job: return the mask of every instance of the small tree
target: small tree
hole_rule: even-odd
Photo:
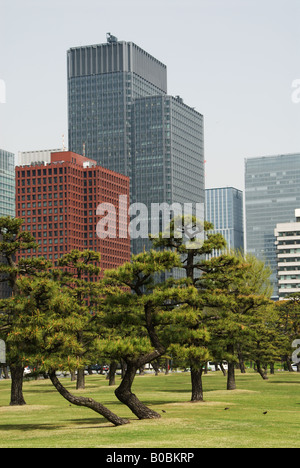
[[[177,324],[182,322],[182,316],[185,312],[183,305],[195,300],[196,291],[194,287],[186,288],[174,287],[174,282],[159,281],[158,277],[161,273],[181,265],[178,255],[169,251],[160,252],[150,251],[132,257],[132,262],[124,264],[116,270],[106,272],[105,281],[108,288],[106,296],[106,311],[103,322],[110,331],[110,336],[103,345],[114,360],[122,358],[126,364],[126,370],[121,383],[115,392],[118,399],[129,407],[132,412],[140,419],[160,418],[158,413],[144,405],[132,391],[133,382],[138,369],[166,354],[168,347],[175,337],[173,331],[177,332]]]
[[[279,317],[277,324],[277,330],[280,335],[282,342],[281,354],[283,359],[286,363],[289,371],[293,372],[291,357],[293,353],[292,343],[300,337],[300,293],[294,293],[285,298],[285,300],[279,301],[274,305],[276,309]],[[297,371],[300,372],[300,365],[298,362],[297,367]]]
[[[8,284],[11,289],[11,298],[0,301],[0,338],[7,342],[7,362],[10,368],[12,381],[11,388],[11,398],[10,405],[22,405],[26,404],[24,399],[22,390],[23,380],[23,366],[20,361],[19,356],[22,349],[26,347],[26,343],[22,343],[18,349],[11,346],[11,342],[8,338],[16,320],[18,320],[20,295],[21,294],[18,285],[18,279],[24,275],[32,277],[44,275],[52,265],[43,258],[17,259],[21,252],[26,250],[37,249],[39,246],[29,232],[20,230],[24,220],[7,217],[2,217],[0,220],[0,282]]]
[[[211,254],[215,251],[223,250],[226,246],[226,242],[223,236],[218,233],[212,233],[213,225],[207,221],[203,222],[194,216],[181,216],[173,219],[170,224],[166,232],[162,232],[157,236],[149,236],[155,248],[168,248],[180,254],[181,262],[181,267],[184,271],[187,282],[186,284],[192,284],[197,287],[198,281],[202,274],[203,270],[202,266],[206,260],[206,256]],[[191,401],[203,401],[203,391],[202,378],[203,368],[209,358],[209,354],[207,350],[207,341],[209,336],[205,330],[203,319],[203,312],[200,311],[201,300],[199,295],[198,307],[196,308],[198,317],[192,322],[189,331],[187,323],[184,327],[184,331],[182,334],[182,355],[191,361],[186,363],[191,369],[191,374],[192,392]],[[204,231],[203,240],[199,239],[199,232]],[[181,352],[178,344],[176,347],[177,353]]]
[[[82,315],[87,320],[81,320],[85,328],[77,331],[77,338],[78,342],[82,343],[82,354],[77,356],[79,365],[77,372],[77,389],[85,389],[85,377],[84,372],[85,366],[91,363],[91,359],[95,356],[95,350],[91,345],[94,343],[98,335],[97,327],[93,326],[97,319],[97,315],[94,309],[100,293],[98,285],[94,280],[98,278],[100,271],[100,254],[96,252],[88,250],[81,252],[78,250],[74,250],[61,257],[58,265],[64,269],[53,273],[63,286],[67,287],[71,295],[75,300],[81,311]]]
[[[18,281],[18,287],[23,293],[20,297],[18,305],[19,312],[8,339],[12,348],[19,349],[19,360],[22,366],[31,365],[43,372],[48,372],[51,382],[60,394],[70,403],[79,406],[86,407],[101,415],[116,426],[127,424],[128,421],[116,415],[103,405],[91,398],[74,395],[67,390],[56,376],[58,370],[73,370],[81,366],[81,362],[84,351],[87,347],[87,343],[82,341],[80,333],[83,329],[87,334],[89,327],[93,328],[86,314],[83,314],[82,305],[79,305],[77,299],[53,281],[45,278],[37,280],[24,278]],[[27,344],[25,349],[23,343]]]
[[[224,360],[228,361],[227,389],[232,390],[236,389],[235,376],[235,366],[238,361],[238,353],[249,344],[249,340],[254,337],[257,339],[264,330],[260,327],[264,309],[271,304],[265,285],[270,271],[266,269],[253,257],[248,257],[245,261],[241,255],[223,255],[203,263],[203,269],[204,273],[198,284],[208,307],[206,323],[211,335],[211,343],[210,348],[216,360]],[[259,269],[264,279],[256,277]],[[252,334],[254,325],[256,329],[256,335]]]

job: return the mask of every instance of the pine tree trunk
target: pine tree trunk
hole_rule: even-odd
[[[8,368],[6,364],[3,364],[2,368],[4,376],[4,379],[9,379]]]
[[[192,395],[191,402],[203,401],[203,392],[202,377],[203,369],[196,369],[192,367],[191,370],[192,393]]]
[[[221,363],[219,364],[224,377],[226,377],[227,373],[225,368],[224,367],[223,363]]]
[[[77,390],[81,390],[85,389],[85,378],[84,369],[78,369],[77,372],[77,377],[76,388]]]
[[[241,353],[238,353],[239,363],[240,370],[242,374],[246,374],[246,370],[244,361]]]
[[[158,375],[160,371],[159,370],[159,365],[157,361],[153,361],[152,364],[152,366],[155,372],[155,376],[157,376]]]
[[[26,405],[26,403],[23,396],[23,374],[24,370],[23,366],[12,366],[14,365],[10,366],[10,367],[12,383],[11,384],[11,398],[10,405],[13,406],[19,406]]]
[[[117,362],[112,362],[111,361],[108,375],[109,381],[109,386],[114,386],[115,384],[115,376],[117,369]]]
[[[234,390],[236,389],[235,376],[235,364],[232,362],[228,362],[228,366],[227,381],[227,390]]]
[[[293,368],[292,367],[291,359],[287,356],[286,357],[286,361],[287,367],[289,372],[294,372]]]
[[[90,398],[74,396],[65,388],[57,378],[55,371],[50,371],[49,374],[52,383],[59,393],[68,401],[73,404],[77,406],[85,407],[89,408],[99,414],[105,418],[110,422],[116,426],[124,425],[129,423],[129,421],[119,417],[113,413],[107,408],[98,402]]]
[[[159,414],[149,408],[140,401],[132,391],[132,385],[137,371],[140,366],[134,363],[127,362],[127,368],[121,383],[119,387],[115,390],[115,394],[118,399],[124,404],[128,406],[133,413],[140,419],[157,419],[161,417]]]
[[[268,380],[267,372],[266,368],[262,368],[260,361],[256,361],[257,369],[257,371],[263,379],[264,380]]]

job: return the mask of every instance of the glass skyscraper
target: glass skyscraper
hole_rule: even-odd
[[[0,197],[0,216],[15,216],[15,173],[14,154],[11,153],[4,150],[0,149],[0,186],[1,190]]]
[[[131,203],[141,203],[146,205],[150,216],[151,204],[196,203],[205,203],[204,174],[203,116],[192,108],[186,105],[180,97],[175,97],[167,95],[167,70],[165,65],[131,42],[120,42],[112,36],[108,35],[108,42],[104,44],[74,48],[68,50],[68,102],[69,124],[69,146],[70,150],[94,159],[102,166],[129,176],[131,185]],[[132,252],[137,253],[150,246],[147,238],[141,238],[132,241]]]
[[[15,217],[15,159],[14,154],[4,150],[0,149],[0,186],[1,190],[0,197],[0,217],[4,216],[8,216]],[[9,297],[11,294],[11,290],[7,282],[0,282],[0,297],[1,299]]]
[[[227,249],[244,250],[244,231],[243,208],[243,192],[233,187],[224,187],[220,188],[205,189],[206,202],[205,200],[205,219],[214,225],[214,233],[220,233],[226,239],[227,245]],[[215,252],[215,254],[220,254],[220,252]]]
[[[276,251],[274,229],[278,223],[289,223],[294,221],[295,209],[300,208],[300,153],[283,155],[251,158],[245,160],[245,199],[246,221],[246,234],[247,252],[253,254],[258,258],[266,262],[271,268],[273,273],[271,277],[274,297],[278,297],[277,265],[276,258]]]
[[[68,110],[69,132],[69,149],[82,155],[84,144],[86,156],[95,160],[103,166],[126,175],[131,175],[132,127],[132,104],[136,98],[152,95],[167,94],[167,75],[166,66],[131,42],[117,41],[112,41],[109,35],[107,43],[96,45],[72,48],[68,52]]]

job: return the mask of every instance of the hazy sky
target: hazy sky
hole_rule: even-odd
[[[60,0],[0,0],[0,80],[6,84],[6,103],[0,103],[0,148],[13,152],[57,148],[61,147],[63,133],[67,144],[67,81],[66,52],[70,47],[106,42],[106,33],[110,32],[121,40],[134,42],[168,66],[168,94],[181,96],[185,103],[195,108],[205,116],[206,188],[222,186],[244,187],[244,158],[285,153],[300,152],[300,104],[292,101],[292,83],[300,77],[300,0]]]

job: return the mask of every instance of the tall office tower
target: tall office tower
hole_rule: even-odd
[[[94,161],[69,151],[51,153],[51,162],[38,162],[34,161],[29,165],[16,167],[16,212],[18,217],[24,219],[23,229],[32,233],[40,247],[32,252],[22,252],[24,257],[43,256],[55,264],[61,256],[74,249],[83,250],[93,250],[101,253],[101,266],[103,270],[117,267],[130,260],[130,240],[126,233],[128,219],[119,209],[119,198],[122,194],[129,199],[129,179],[125,176],[99,166]],[[97,213],[97,207],[102,204],[109,204],[115,208],[116,229],[122,229],[123,236],[107,237],[103,228],[101,237],[97,231],[97,227],[101,218]],[[105,213],[103,209],[101,215]]]
[[[294,222],[277,224],[274,234],[276,239],[277,259],[278,291],[280,299],[284,299],[287,296],[293,293],[300,293],[300,209],[295,209],[295,218]]]
[[[8,216],[15,217],[15,156],[11,153],[0,149],[0,187],[1,191],[0,196],[0,216]],[[11,290],[7,282],[0,282],[0,298],[8,298],[11,294]],[[2,277],[3,280],[6,277]]]
[[[272,269],[272,274],[271,279],[273,287],[273,297],[278,298],[278,290],[276,252],[274,230],[278,223],[288,223],[294,221],[295,209],[299,208],[300,204],[300,153],[283,155],[251,158],[245,160],[245,199],[246,221],[246,236],[247,252],[253,254],[258,258],[266,262]]]
[[[148,232],[154,234],[164,229],[163,222],[164,213],[162,204],[165,203],[169,206],[192,204],[192,211],[195,215],[196,205],[205,202],[203,159],[203,118],[198,112],[183,103],[182,98],[167,96],[152,96],[134,100],[132,112],[133,123],[132,168],[132,202],[145,204],[148,208]],[[146,239],[141,238],[132,241],[134,252],[141,252],[144,247],[149,250],[151,243]],[[154,204],[162,210],[153,210]],[[181,214],[186,214],[183,209]],[[172,217],[175,212],[171,212]]]
[[[0,216],[10,216],[14,217],[15,213],[15,159],[14,154],[0,149],[0,186],[1,190],[0,197]]]
[[[94,159],[103,166],[129,176],[131,181],[131,202],[146,204],[150,214],[152,203],[205,203],[204,182],[203,116],[183,103],[182,99],[167,95],[167,73],[166,66],[133,43],[121,41],[108,34],[107,43],[98,45],[74,48],[68,50],[68,103],[69,125],[69,149],[81,153],[83,148],[87,157]],[[132,253],[137,253],[149,245],[147,237],[132,242]]]
[[[68,52],[68,106],[69,128],[69,149],[80,154],[85,146],[86,156],[95,160],[104,167],[106,167],[129,176],[131,175],[131,158],[132,142],[131,129],[132,125],[131,112],[134,99],[148,95],[167,94],[167,79],[166,66],[131,42],[119,42],[109,34],[107,43],[96,45],[72,48]]]
[[[227,244],[227,249],[244,250],[244,230],[243,207],[243,192],[233,187],[226,187],[224,188],[214,188],[205,190],[205,219],[214,225],[214,233],[221,233],[226,240]],[[219,255],[220,251],[216,251],[213,255]]]

